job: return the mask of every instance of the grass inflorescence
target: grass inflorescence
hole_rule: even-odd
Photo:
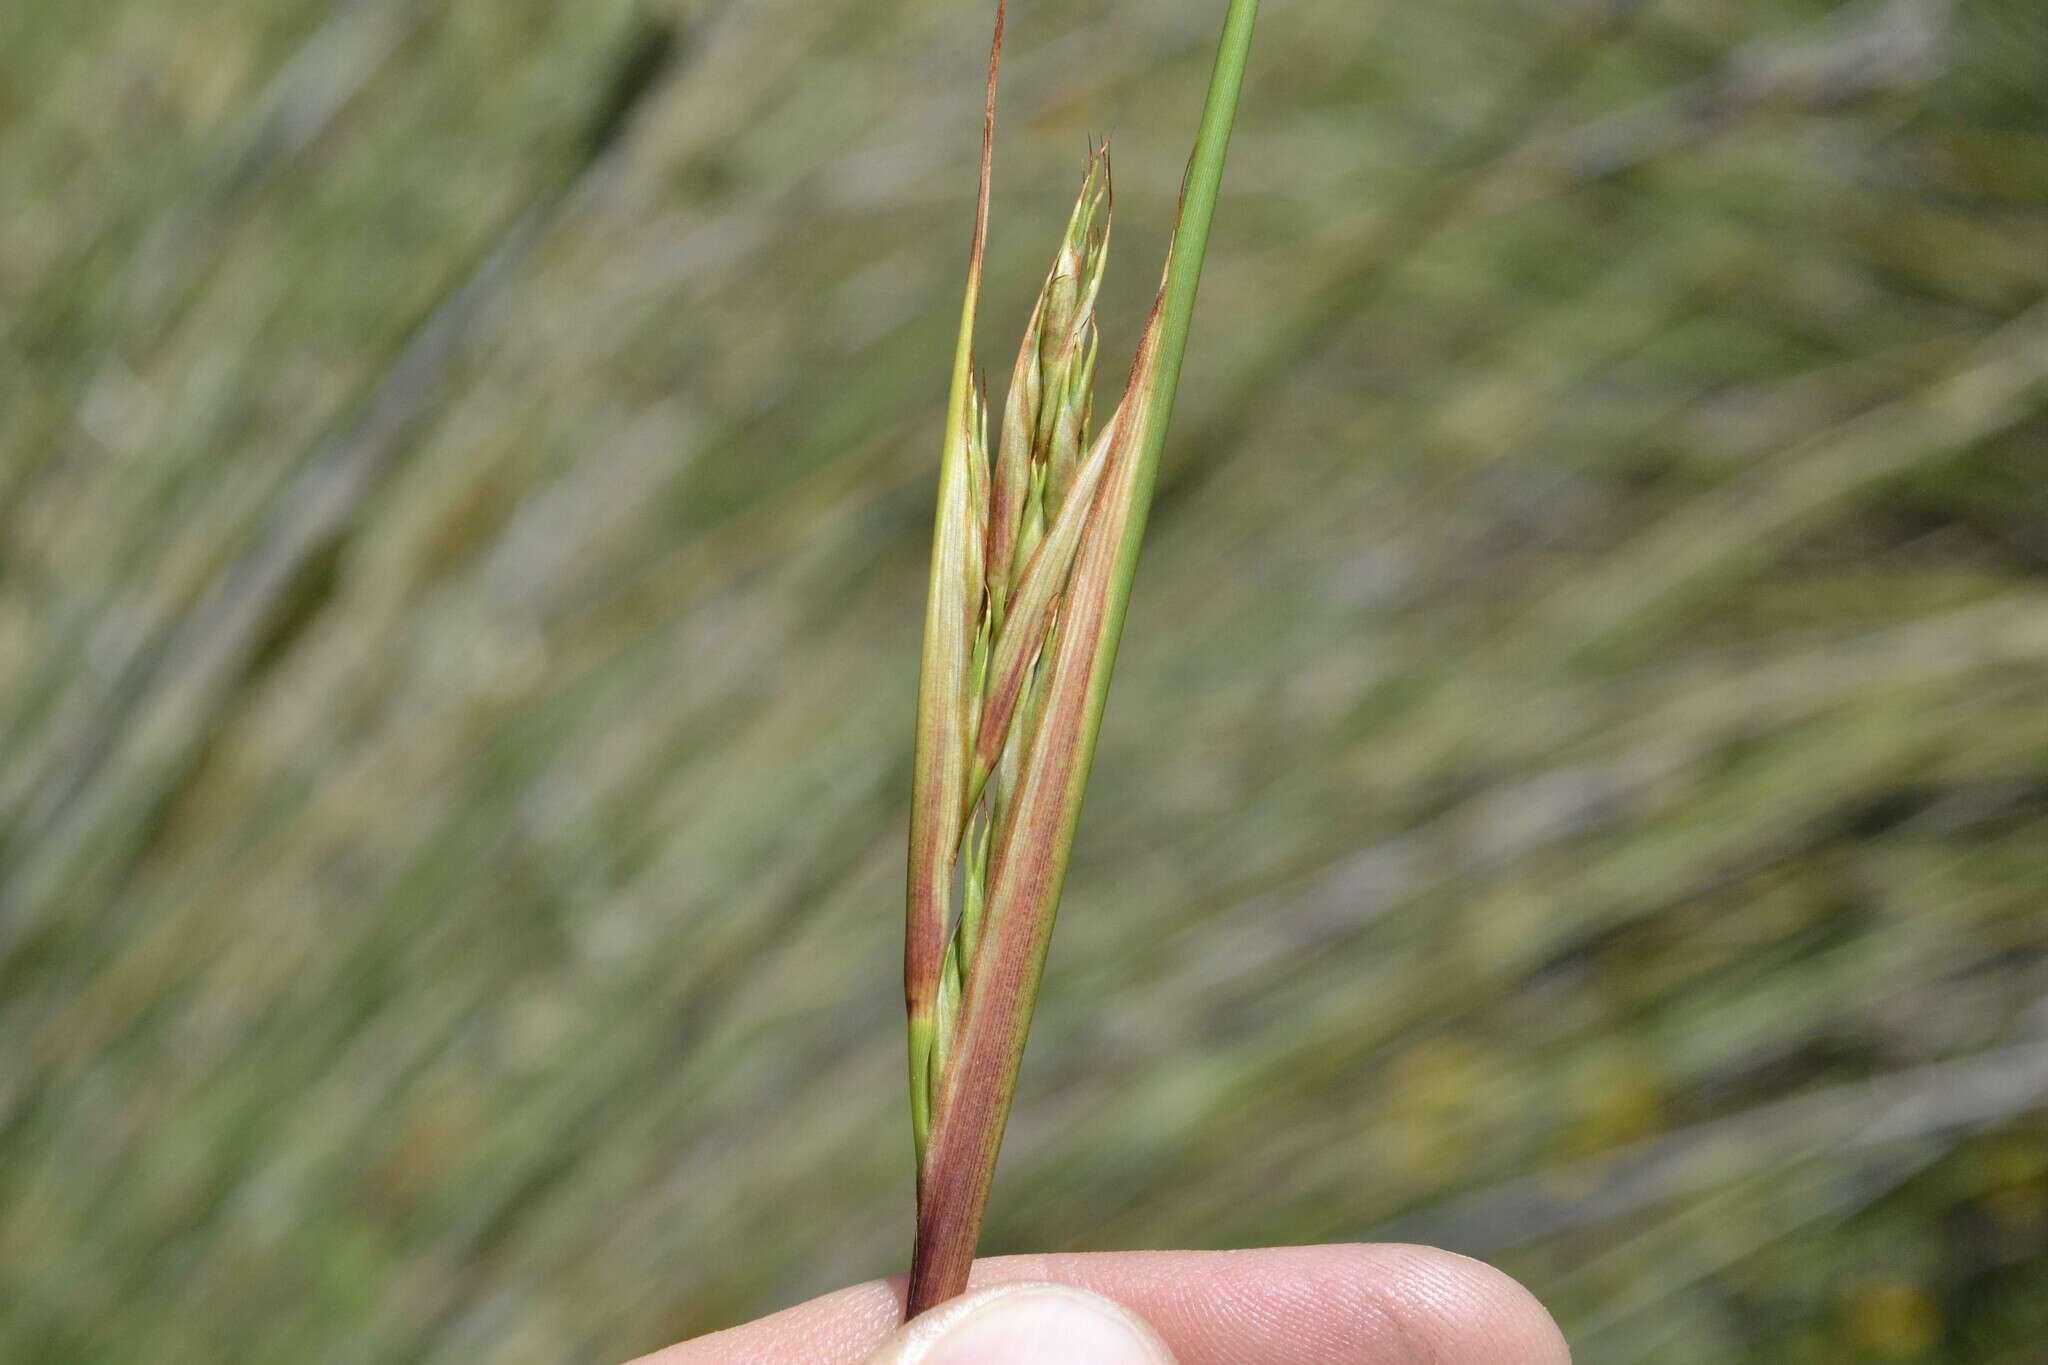
[[[1099,341],[1093,307],[1108,260],[1113,208],[1109,148],[1092,149],[1074,210],[1018,352],[992,459],[987,396],[976,372],[973,341],[986,241],[997,82],[1005,18],[999,4],[985,110],[980,190],[946,422],[918,706],[907,902],[906,972],[912,1114],[918,1164],[918,1228],[908,1307],[913,1314],[964,1289],[1014,1087],[1080,810],[1174,392],[1253,23],[1256,0],[1233,0],[1159,295],[1145,326],[1121,401],[1099,432],[1090,429]]]

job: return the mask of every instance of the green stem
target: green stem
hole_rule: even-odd
[[[1159,369],[1160,418],[1140,454],[1138,515],[1134,517],[1126,543],[1133,550],[1142,537],[1144,517],[1173,405],[1222,176],[1258,10],[1258,0],[1231,0],[1216,60],[1198,138],[1191,159],[1165,289]]]
[[[1103,665],[1096,672],[1084,726],[1084,754],[1091,758],[1118,648],[1175,398],[1260,0],[1231,0],[1216,58],[1197,141],[1190,160],[1163,289],[1156,394],[1156,419],[1148,424],[1137,458],[1131,509],[1109,587],[1102,637]]]

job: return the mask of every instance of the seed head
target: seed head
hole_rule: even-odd
[[[988,404],[973,379],[972,337],[986,230],[996,75],[1003,24],[1000,2],[984,127],[981,190],[942,461],[914,762],[906,958],[913,1122],[918,1152],[918,1224],[906,1310],[914,1315],[964,1288],[1003,1133],[1086,785],[1175,385],[1258,0],[1232,0],[1177,226],[1166,272],[1120,405],[1092,445],[1089,430],[1098,342],[1094,310],[1109,247],[1111,200],[1108,148],[1092,149],[1078,200],[1018,352],[992,464],[987,441]]]

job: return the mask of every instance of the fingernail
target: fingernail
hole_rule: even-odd
[[[944,1305],[906,1327],[869,1365],[1173,1365],[1173,1356],[1163,1342],[1140,1319],[1109,1299],[1071,1287],[1047,1284],[1016,1284],[980,1291]]]

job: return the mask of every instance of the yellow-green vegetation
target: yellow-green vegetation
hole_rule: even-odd
[[[911,1229],[898,971],[910,741],[938,448],[979,125],[982,5],[103,0],[0,8],[0,1360],[605,1361],[902,1264]],[[1157,498],[983,1250],[1422,1237],[1500,1260],[1555,1307],[1583,1361],[2019,1361],[2048,1334],[2048,117],[2048,24],[2035,0],[1305,3],[1264,13]],[[1037,0],[1008,48],[984,335],[1020,336],[1090,137],[1115,136],[1118,259],[1097,303],[1104,356],[1128,357],[1149,306],[1223,5],[1171,0]]]

